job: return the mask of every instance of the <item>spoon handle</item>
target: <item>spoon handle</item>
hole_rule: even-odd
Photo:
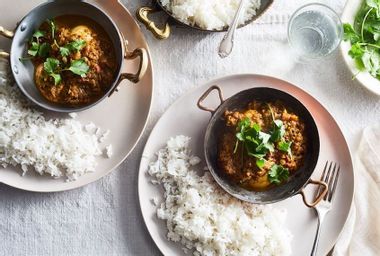
[[[231,52],[233,47],[234,38],[234,34],[239,22],[240,15],[243,9],[244,4],[244,0],[241,0],[237,11],[235,15],[232,23],[229,27],[227,32],[223,38],[219,46],[219,52],[218,52],[220,57],[223,58],[227,57]]]

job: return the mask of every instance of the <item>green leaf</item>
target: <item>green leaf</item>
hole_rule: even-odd
[[[270,182],[275,184],[278,185],[284,181],[286,181],[289,177],[290,174],[288,169],[280,165],[274,164],[268,173],[268,178]]]
[[[77,40],[76,40],[68,44],[68,48],[72,51],[78,51],[82,49],[86,44],[86,41],[82,40],[83,39],[79,39]]]
[[[88,71],[89,71],[89,67],[83,59],[79,59],[72,62],[70,67],[67,69],[69,70],[73,72],[73,73],[82,76],[80,77],[85,77]]]
[[[280,141],[278,144],[278,149],[284,152],[288,152],[291,147],[292,142],[289,142],[289,143],[285,141]]]
[[[260,125],[259,125],[255,123],[254,123],[252,127],[256,132],[260,132],[261,130],[261,129]]]
[[[370,7],[377,9],[379,9],[380,5],[380,2],[377,0],[366,0],[366,4]]]
[[[54,81],[54,84],[57,85],[61,82],[61,76],[60,74],[50,73],[52,74],[48,74],[52,77],[53,77]]]
[[[261,169],[263,168],[265,164],[265,160],[263,159],[257,159],[256,162],[257,167]]]
[[[357,58],[361,58],[363,55],[365,51],[365,48],[358,43],[354,43],[348,53],[353,59]]]
[[[48,56],[49,54],[50,49],[50,45],[48,43],[44,43],[40,45],[38,52],[38,56],[43,58]]]
[[[349,41],[353,44],[354,44],[360,41],[360,37],[358,33],[356,33],[354,29],[350,24],[347,23],[343,24],[344,34],[343,38],[344,40],[345,41]]]
[[[36,30],[33,35],[34,39],[35,37],[38,42],[38,39],[44,36],[45,36],[45,32],[44,31]]]
[[[60,64],[59,60],[54,58],[47,58],[45,62],[44,63],[44,68],[45,72],[49,73],[47,74],[55,73],[55,72],[59,66]]]
[[[241,130],[248,128],[246,127],[250,127],[251,123],[251,120],[247,117],[243,119],[238,123],[238,127],[240,131]]]
[[[70,53],[70,52],[69,48],[68,48],[64,46],[65,47],[61,47],[59,48],[61,56],[63,56],[64,57],[69,55]]]
[[[378,52],[376,51],[368,51],[364,53],[362,57],[363,64],[365,68],[371,75],[376,77],[379,73],[380,63],[380,56]]]
[[[36,56],[37,56],[39,49],[40,45],[38,43],[34,42],[32,42],[32,44],[30,48],[28,50],[28,54],[35,57]]]
[[[291,147],[292,143],[293,142],[280,141],[278,144],[278,148],[280,151],[287,152],[290,157],[292,157]]]
[[[276,142],[281,140],[285,133],[285,128],[282,121],[280,120],[274,120],[274,124],[273,128],[271,132],[271,138],[270,138],[272,142]]]

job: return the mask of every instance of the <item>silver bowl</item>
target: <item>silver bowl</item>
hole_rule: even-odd
[[[122,80],[127,79],[136,84],[144,75],[148,65],[148,58],[147,51],[143,48],[137,48],[132,51],[128,50],[125,40],[115,24],[109,16],[95,5],[83,1],[68,0],[64,1],[50,1],[40,5],[29,12],[19,23],[15,31],[9,31],[0,26],[0,35],[13,39],[12,41],[10,53],[0,52],[0,57],[4,57],[9,58],[11,69],[17,84],[26,97],[36,104],[45,109],[57,112],[73,112],[85,110],[97,104],[113,93]],[[29,61],[22,62],[18,59],[26,54],[27,42],[34,32],[41,24],[47,20],[62,15],[78,15],[90,18],[100,25],[108,34],[115,49],[117,65],[117,74],[114,79],[107,92],[95,102],[86,105],[74,106],[66,106],[53,103],[44,98],[38,90],[34,82],[34,65]],[[138,71],[134,74],[122,72],[126,60],[137,58],[138,56],[140,60]]]

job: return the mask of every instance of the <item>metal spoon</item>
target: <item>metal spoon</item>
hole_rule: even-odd
[[[219,51],[218,53],[221,58],[225,58],[226,57],[231,53],[233,46],[234,38],[234,34],[239,22],[239,18],[243,9],[244,4],[244,0],[241,0],[238,9],[230,26],[227,32],[223,38],[219,46]]]

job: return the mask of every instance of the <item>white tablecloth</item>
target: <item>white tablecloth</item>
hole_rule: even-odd
[[[198,85],[214,77],[237,73],[259,73],[271,75],[285,79],[303,88],[314,96],[331,112],[341,127],[353,151],[357,146],[362,128],[380,122],[380,100],[353,81],[340,56],[336,54],[327,59],[307,64],[295,64],[286,43],[286,22],[292,12],[300,5],[312,1],[298,0],[277,0],[271,9],[256,23],[239,30],[236,36],[235,49],[229,58],[222,60],[216,55],[216,49],[222,34],[206,34],[182,28],[173,29],[171,37],[165,41],[157,41],[144,29],[152,53],[155,76],[155,98],[149,125],[136,149],[122,165],[110,175],[95,183],[73,191],[47,194],[25,192],[0,184],[0,255],[160,255],[146,230],[140,213],[137,192],[137,180],[140,158],[146,140],[153,126],[160,116],[177,98]],[[133,14],[138,6],[151,1],[124,0],[125,5]],[[341,0],[323,1],[341,13],[345,1]],[[6,1],[2,0],[0,6]]]

